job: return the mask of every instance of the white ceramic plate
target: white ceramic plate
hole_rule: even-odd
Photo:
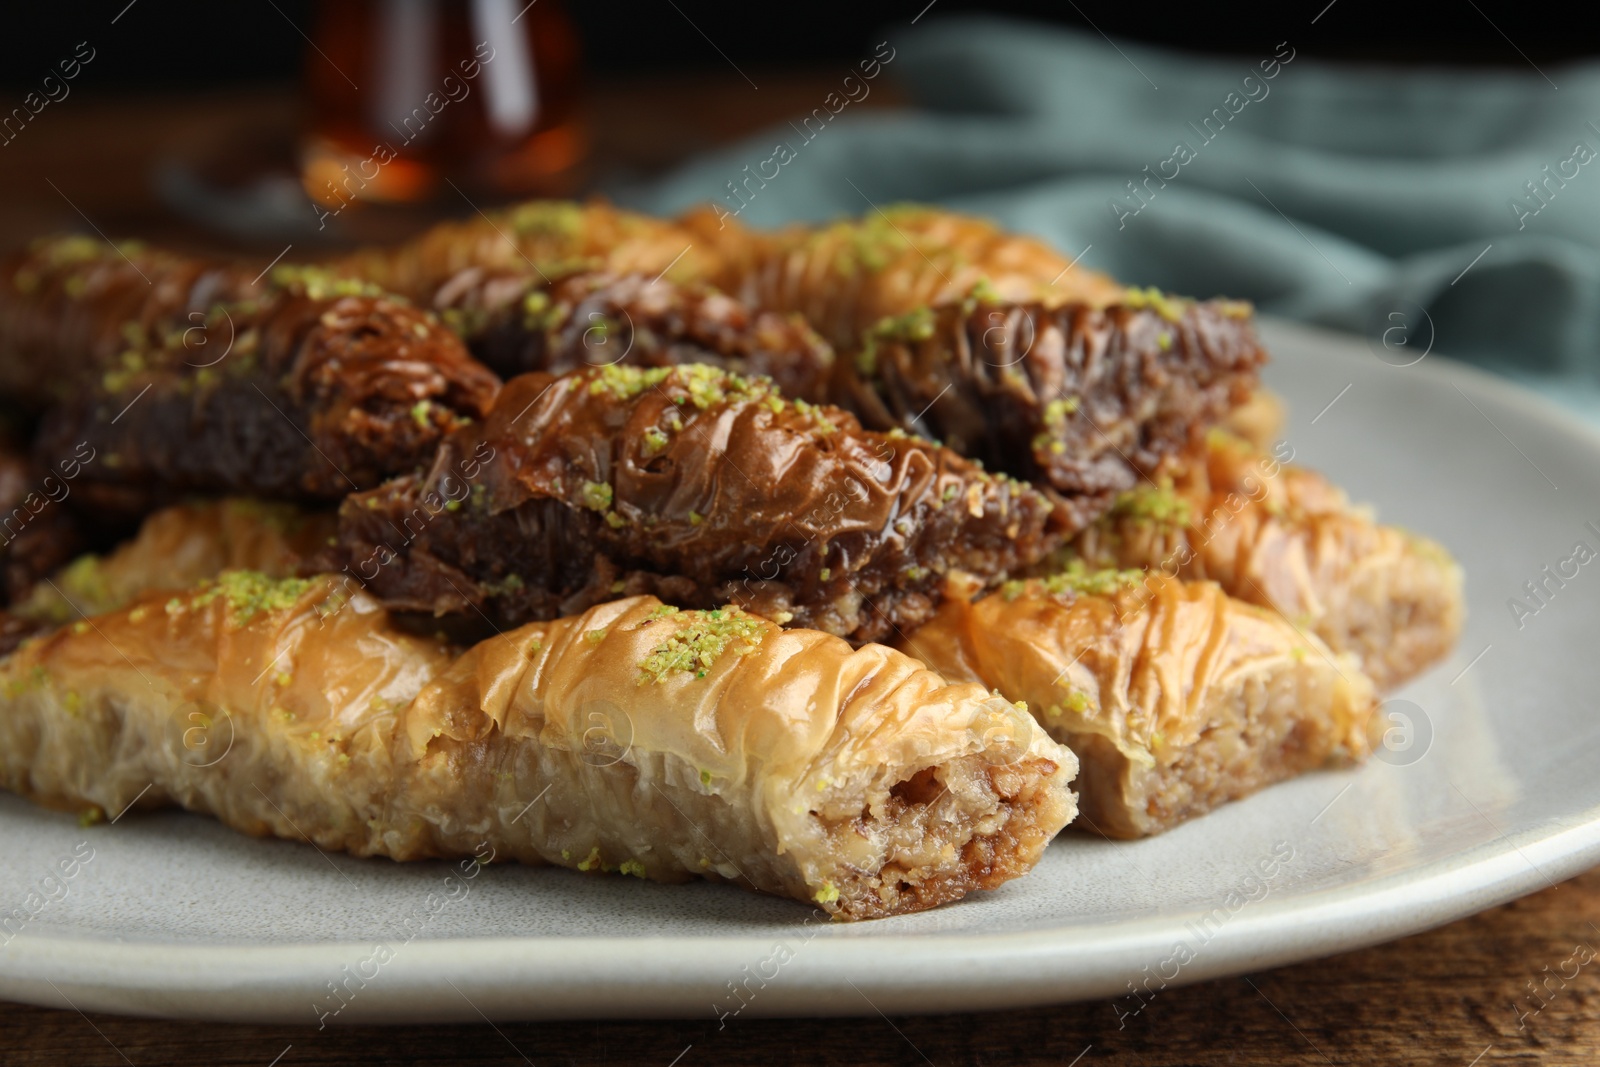
[[[604,1016],[689,1016],[951,1011],[1120,995],[1119,1011],[1133,1013],[1168,985],[1278,965],[1395,938],[1530,892],[1600,862],[1600,724],[1593,712],[1600,681],[1600,562],[1586,565],[1519,621],[1506,602],[1584,543],[1600,548],[1600,439],[1562,413],[1501,382],[1433,356],[1405,369],[1384,364],[1361,341],[1272,324],[1266,332],[1277,361],[1267,377],[1292,403],[1295,459],[1322,469],[1389,520],[1445,541],[1467,569],[1471,617],[1457,655],[1397,696],[1395,748],[1358,771],[1307,775],[1144,843],[1113,843],[1065,833],[1033,873],[1001,890],[922,915],[851,925],[821,923],[805,906],[708,885],[674,887],[501,865],[452,883],[452,866],[330,858],[303,844],[249,839],[186,813],[139,815],[91,829],[0,795],[0,918],[21,907],[26,923],[0,936],[0,998],[115,1012],[300,1023]],[[94,855],[44,897],[29,897],[73,850]],[[407,943],[402,918],[428,916],[420,934]]]

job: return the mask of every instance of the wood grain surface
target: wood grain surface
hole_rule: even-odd
[[[1600,928],[1600,870],[1424,935],[1324,960],[1159,993],[1137,1017],[1121,1020],[1109,1002],[966,1016],[782,1020],[689,1020],[398,1027],[385,1029],[241,1026],[127,1019],[0,1003],[0,1065],[195,1064],[293,1067],[310,1064],[627,1064],[645,1067],[706,1067],[710,1065],[1047,1064],[1088,1066],[1111,1062],[1170,1065],[1403,1064],[1600,1064]],[[169,216],[144,179],[166,156],[248,131],[266,142],[292,140],[296,103],[286,89],[124,100],[77,96],[4,148],[0,163],[0,250],[53,230],[82,227],[85,215],[104,231],[205,248],[217,239]],[[590,102],[597,132],[593,174],[648,174],[680,158],[808,109],[830,87],[832,74],[761,74],[758,94],[732,73],[598,87]],[[895,106],[888,89],[874,96],[872,106]]]

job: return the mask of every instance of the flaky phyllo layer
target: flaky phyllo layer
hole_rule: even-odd
[[[1356,762],[1367,755],[1375,698],[1372,684],[1351,656],[1335,654],[1319,639],[1268,610],[1229,598],[1212,582],[1183,582],[1134,571],[1089,572],[1077,567],[1050,579],[1020,582],[975,601],[952,594],[936,619],[906,640],[902,647],[948,677],[975,680],[1028,704],[1051,735],[1071,747],[1082,761],[1079,785],[1083,827],[1113,838],[1153,834],[1272,783],[1320,766]]]
[[[612,601],[579,616],[522,627],[465,650],[400,631],[375,601],[332,578],[270,579],[256,572],[232,571],[180,595],[158,594],[24,645],[0,667],[0,774],[6,787],[55,806],[101,812],[171,804],[209,813],[243,832],[309,839],[322,848],[399,858],[495,856],[670,881],[705,876],[814,902],[840,918],[868,918],[930,907],[1026,872],[1076,809],[1068,787],[1077,761],[1017,707],[970,683],[952,684],[897,651],[774,624],[736,609],[680,611],[645,596]]]

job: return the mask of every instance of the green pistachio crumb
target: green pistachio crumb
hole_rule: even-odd
[[[705,611],[674,612],[678,629],[651,650],[640,665],[639,683],[650,681],[662,682],[676,670],[690,673],[702,678],[731,644],[739,655],[755,649],[766,635],[771,623],[731,606]]]
[[[1165,526],[1182,527],[1188,525],[1191,518],[1190,502],[1177,494],[1169,482],[1161,485],[1141,485],[1118,495],[1110,512],[1115,516],[1149,521]]]
[[[608,482],[597,482],[585,481],[580,491],[580,502],[583,506],[596,511],[605,511],[612,506],[614,495],[613,487]]]
[[[341,276],[326,268],[313,266],[283,265],[272,270],[271,283],[275,288],[298,290],[313,301],[347,296],[388,297],[398,303],[403,302],[400,298],[385,293],[380,287],[360,279]]]
[[[273,579],[258,571],[237,570],[223,572],[215,581],[202,583],[202,590],[191,599],[190,608],[200,609],[221,598],[228,605],[230,623],[236,626],[245,624],[258,614],[276,612],[291,607],[318,584],[314,579],[288,578]]]

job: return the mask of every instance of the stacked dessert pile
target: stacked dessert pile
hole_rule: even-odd
[[[493,856],[671,881],[703,876],[814,902],[845,919],[924,909],[1025,873],[1069,821],[1113,838],[1149,835],[1303,770],[1359,761],[1369,752],[1376,697],[1446,654],[1461,624],[1460,573],[1438,545],[1378,524],[1317,475],[1283,464],[1249,306],[1126,289],[1031,240],[940,210],[906,207],[824,227],[756,234],[696,213],[668,222],[594,205],[539,202],[320,265],[262,268],[74,237],[42,240],[0,269],[0,391],[16,429],[0,475],[6,608],[0,678],[0,784],[43,803],[89,813],[178,804],[243,830],[392,858]]]

